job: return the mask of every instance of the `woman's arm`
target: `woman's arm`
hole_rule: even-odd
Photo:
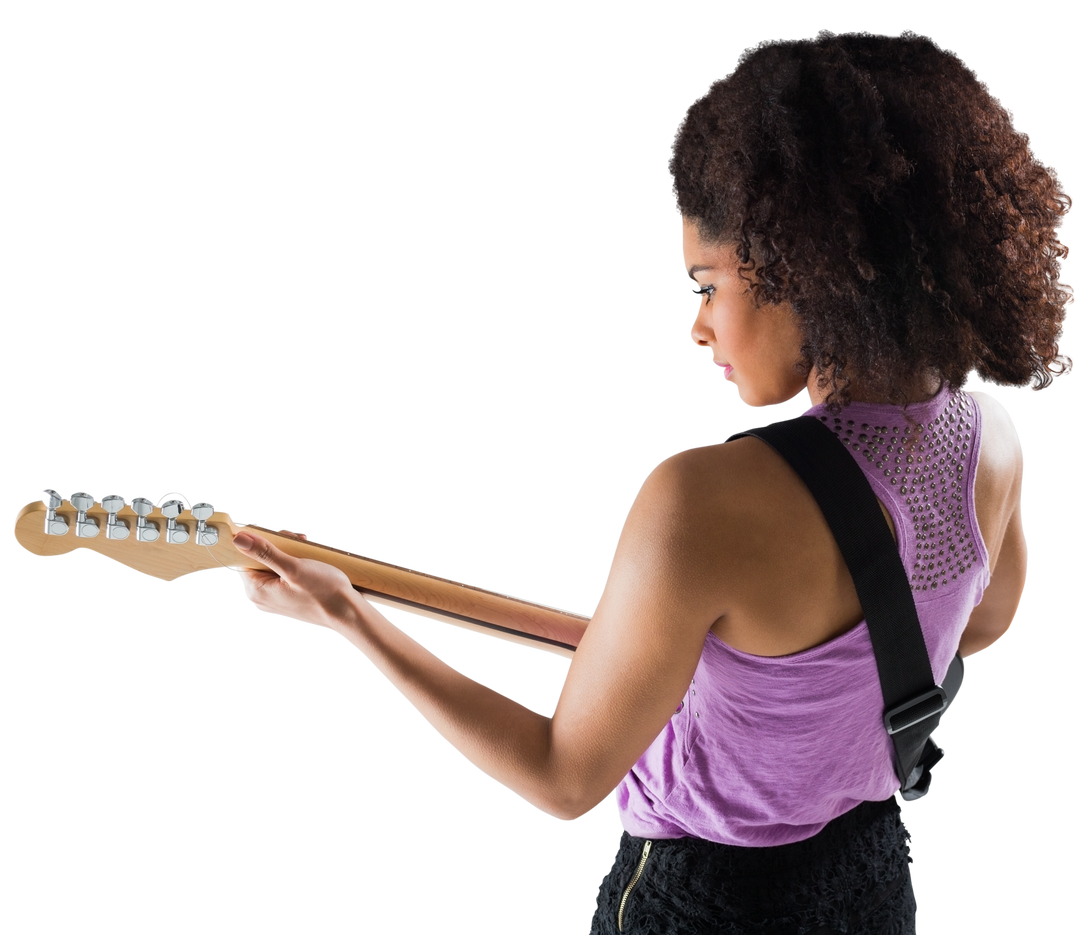
[[[981,602],[975,607],[961,636],[958,650],[961,657],[966,657],[989,646],[1002,636],[1010,626],[1019,604],[1026,577],[1027,549],[1021,525],[1020,512],[1018,507],[1009,521],[989,584],[985,590]]]
[[[1027,486],[1027,451],[1024,446],[1024,440],[1008,407],[996,396],[983,390],[972,390],[983,412],[983,439],[991,433],[1010,440],[1008,456],[1001,456],[1001,464],[996,467],[1006,477],[1011,473],[1010,487],[1004,501],[1009,517],[997,555],[990,555],[990,580],[981,600],[972,611],[960,640],[959,653],[965,660],[995,647],[1010,632],[1023,603],[1031,568],[1031,553],[1024,516],[1024,493]],[[980,454],[980,463],[988,456],[985,448]]]
[[[246,550],[238,537],[235,544],[275,571],[246,573],[248,595],[262,609],[331,627],[349,639],[391,680],[437,730],[476,765],[538,807],[561,818],[577,817],[604,799],[669,720],[689,685],[710,626],[721,615],[715,577],[701,573],[705,565],[715,568],[716,557],[701,548],[700,511],[694,510],[693,469],[678,455],[655,470],[641,490],[622,533],[605,592],[573,660],[554,716],[546,718],[456,672],[397,628],[355,591],[343,574],[323,563],[289,557],[265,540],[253,536]]]

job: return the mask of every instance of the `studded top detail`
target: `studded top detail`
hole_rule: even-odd
[[[910,587],[919,594],[947,587],[985,559],[985,553],[980,555],[981,539],[977,529],[972,500],[974,439],[977,433],[978,414],[973,398],[963,393],[949,394],[943,390],[932,400],[909,409],[908,418],[882,418],[891,407],[854,403],[840,416],[831,416],[819,406],[808,411],[831,429],[852,450],[879,497],[889,509],[898,531],[898,543],[910,576]],[[915,413],[944,399],[944,408]]]
[[[740,846],[776,846],[810,838],[835,818],[864,801],[884,801],[898,790],[890,741],[882,723],[883,699],[866,621],[837,637],[798,654],[763,658],[736,650],[709,633],[697,668],[679,709],[618,787],[617,798],[624,827],[631,835],[652,840],[690,836]],[[945,387],[931,399],[904,408],[855,402],[835,416],[820,406],[809,410],[843,440],[895,523],[898,549],[909,580],[934,673],[939,684],[957,648],[962,630],[989,580],[987,555],[974,513],[974,485],[981,433],[981,416],[974,398]]]

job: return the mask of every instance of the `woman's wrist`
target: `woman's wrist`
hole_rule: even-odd
[[[373,605],[358,591],[352,589],[343,595],[339,605],[328,609],[329,626],[363,651],[366,644],[370,643],[373,633],[372,627],[378,627],[378,620],[386,620]]]

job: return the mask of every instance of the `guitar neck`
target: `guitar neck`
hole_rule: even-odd
[[[341,569],[360,593],[377,602],[396,606],[446,622],[565,655],[572,654],[583,634],[589,618],[372,559],[256,526],[236,526],[226,514],[214,513],[207,523],[217,537],[214,545],[199,544],[192,518],[173,517],[173,524],[184,527],[187,542],[163,532],[152,542],[138,536],[139,517],[127,506],[114,513],[112,524],[125,523],[128,531],[122,538],[109,536],[110,514],[96,504],[84,512],[84,525],[80,525],[78,512],[65,501],[53,514],[67,526],[63,534],[46,533],[47,507],[42,501],[24,507],[17,517],[15,533],[20,544],[37,555],[54,555],[86,547],[144,573],[169,580],[191,572],[222,566],[257,569],[266,568],[234,548],[232,538],[245,529],[263,537],[291,556],[320,560]],[[170,520],[156,509],[143,517],[143,522],[166,531]],[[95,535],[76,535],[88,531],[87,522],[99,529]]]
[[[335,566],[345,573],[356,589],[375,602],[406,608],[410,611],[472,629],[568,655],[572,654],[579,642],[589,618],[350,553],[327,546],[296,539],[250,524],[245,528],[265,537],[290,554],[319,560]]]

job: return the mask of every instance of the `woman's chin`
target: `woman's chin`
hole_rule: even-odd
[[[744,394],[738,386],[734,388],[736,396],[745,409],[778,409],[796,401],[802,394],[802,390],[791,396],[755,396],[749,393]]]

